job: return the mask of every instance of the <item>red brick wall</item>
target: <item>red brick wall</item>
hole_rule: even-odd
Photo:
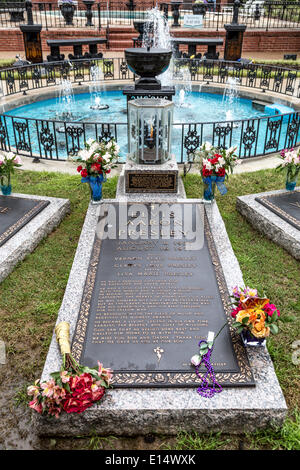
[[[264,52],[282,52],[282,54],[290,52],[300,52],[300,31],[296,30],[274,31],[253,31],[249,30],[244,34],[243,53],[259,51]],[[80,37],[97,37],[106,35],[104,29],[101,32],[93,30],[72,29],[59,30],[53,29],[48,31],[44,30],[41,32],[44,57],[49,53],[49,48],[46,43],[46,39],[52,39]],[[0,30],[0,56],[2,51],[6,51],[19,52],[24,50],[22,34],[19,29],[8,29],[6,30]],[[117,28],[111,28],[110,40],[111,46],[111,50],[121,50],[127,47],[132,47],[132,43],[131,38],[137,36],[137,32],[130,28],[119,27]],[[184,36],[211,37],[225,37],[225,31],[200,31],[190,30],[184,32]],[[174,36],[182,36],[183,32],[175,29],[171,31]],[[72,47],[70,48],[61,48],[62,53],[72,52]],[[106,46],[101,46],[98,50],[102,50]],[[223,49],[217,49],[222,51]]]

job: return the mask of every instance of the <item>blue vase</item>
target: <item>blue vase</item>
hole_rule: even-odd
[[[300,169],[298,171],[297,169],[295,173],[291,172],[288,168],[287,174],[286,185],[286,190],[290,191],[294,191],[296,186],[299,173]]]
[[[12,187],[11,184],[7,184],[9,185],[1,185],[1,191],[4,196],[8,196],[10,195],[12,191]]]
[[[80,179],[84,183],[89,183],[90,190],[91,196],[91,203],[93,204],[97,204],[101,203],[102,197],[102,183],[106,181],[106,179],[103,175],[95,176],[89,176],[85,178]]]
[[[207,201],[213,201],[215,198],[215,191],[216,181],[210,176],[206,177],[204,177],[202,178],[204,187],[203,195],[203,199]]]

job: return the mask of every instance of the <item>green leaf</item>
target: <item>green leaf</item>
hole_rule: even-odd
[[[200,346],[200,351],[203,349],[207,349],[208,347],[207,343],[202,343]]]
[[[278,334],[279,330],[277,325],[272,323],[270,326],[270,332],[271,330],[272,334],[276,334],[274,335]]]
[[[242,320],[242,324],[245,325],[248,323],[249,319],[249,317],[244,317]]]
[[[207,349],[204,349],[200,350],[200,355],[202,356],[206,354],[207,354],[208,350],[208,347],[205,348]]]

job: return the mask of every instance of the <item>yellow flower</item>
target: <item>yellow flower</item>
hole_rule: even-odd
[[[270,329],[269,327],[265,327],[263,323],[263,327],[260,323],[259,325],[254,325],[251,331],[251,332],[255,337],[259,338],[263,338],[268,337],[270,333]]]
[[[249,319],[247,323],[247,326],[250,322],[251,314],[252,313],[252,309],[246,309],[248,310],[243,310],[239,311],[237,315],[236,316],[236,321],[242,323],[243,319],[247,317],[249,317]]]

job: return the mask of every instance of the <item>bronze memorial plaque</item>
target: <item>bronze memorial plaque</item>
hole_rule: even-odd
[[[256,198],[256,201],[260,203],[294,227],[300,230],[300,190],[296,190],[290,192],[275,194]]]
[[[206,339],[209,331],[217,332],[230,317],[231,308],[229,295],[208,222],[204,213],[202,204],[165,204],[169,212],[169,217],[163,218],[157,204],[134,205],[125,203],[126,211],[135,210],[120,230],[119,204],[109,204],[102,208],[110,211],[112,206],[116,214],[116,223],[107,221],[102,213],[101,218],[105,232],[116,227],[116,237],[95,238],[79,315],[73,341],[72,351],[76,359],[85,365],[95,367],[98,361],[114,370],[113,387],[186,387],[199,385],[199,380],[189,359],[199,351],[198,344],[201,339]],[[245,349],[238,335],[231,327],[226,326],[215,342],[212,358],[217,380],[223,386],[255,386]],[[197,225],[197,233],[202,230],[202,243],[190,246],[191,232]],[[197,216],[200,206],[202,211],[201,228]],[[140,239],[134,239],[133,228],[139,233]],[[183,206],[189,206],[185,214]]]
[[[129,193],[176,193],[178,184],[177,177],[177,172],[172,170],[164,171],[155,171],[155,173],[149,172],[140,172],[136,170],[126,170],[125,179],[126,177],[126,192]]]
[[[38,200],[12,196],[0,196],[0,248],[6,242],[30,221],[50,203],[50,201]]]

